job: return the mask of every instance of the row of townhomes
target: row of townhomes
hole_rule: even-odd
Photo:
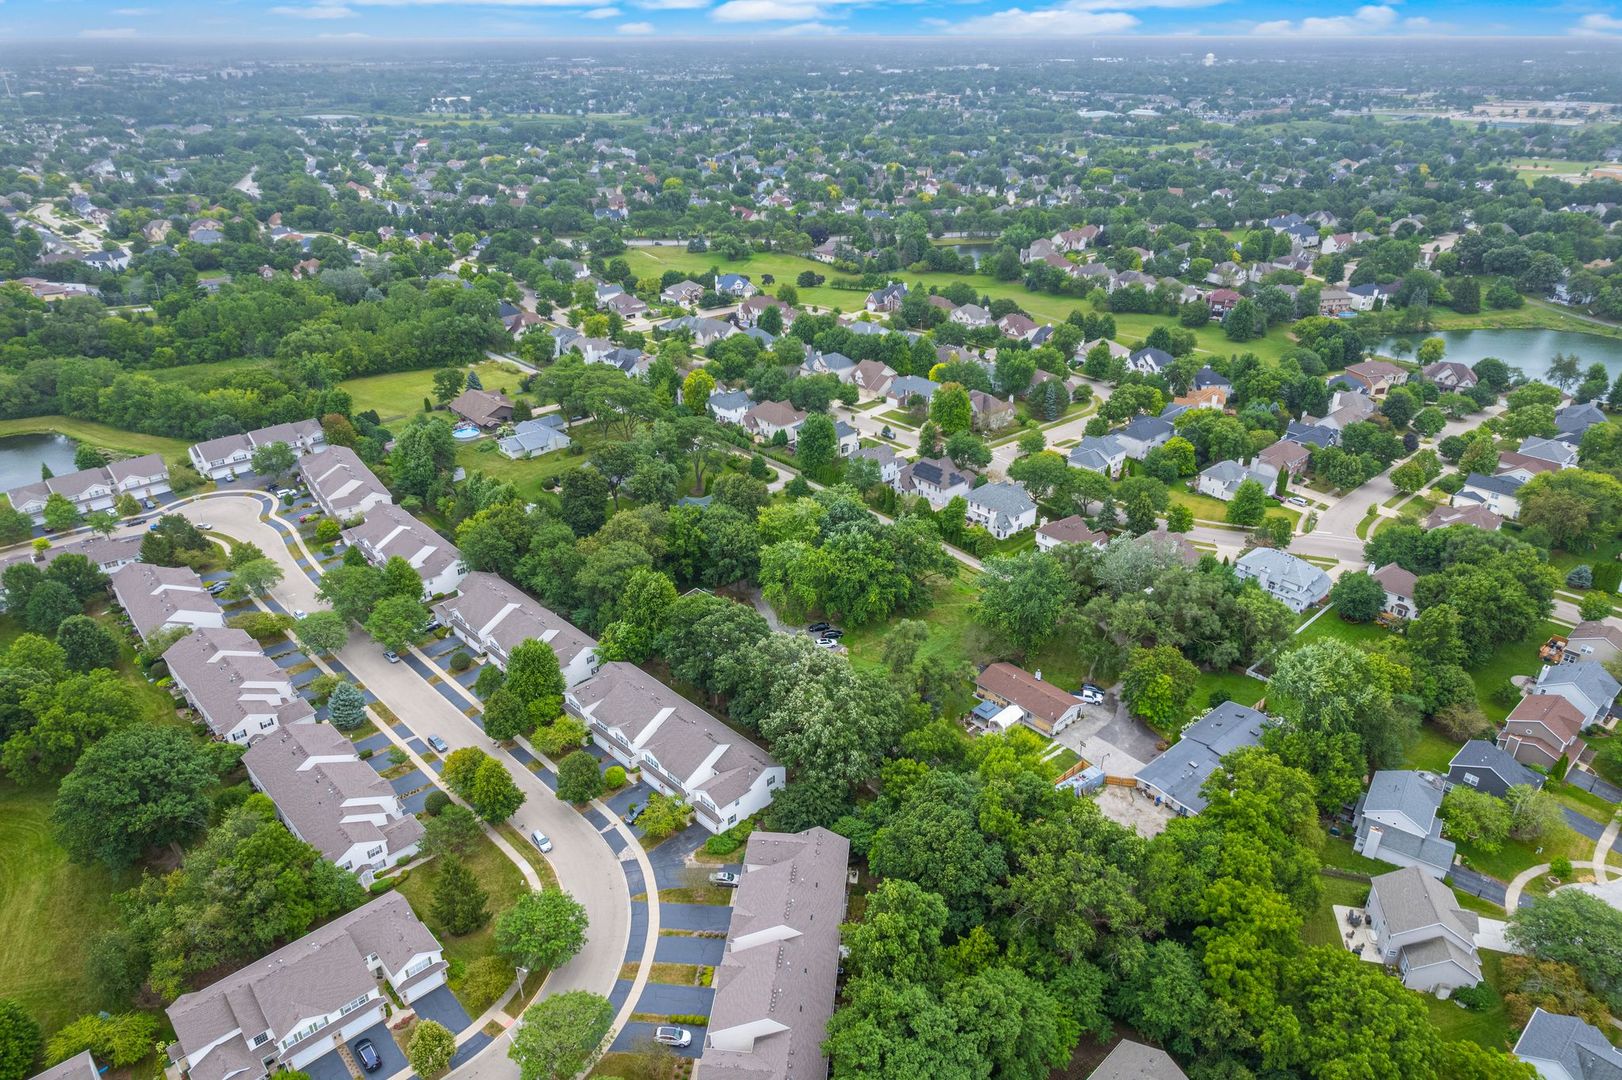
[[[59,476],[14,488],[5,493],[12,507],[19,512],[32,516],[36,524],[43,524],[46,501],[54,494],[63,496],[82,514],[112,508],[119,497],[126,494],[138,500],[146,500],[171,491],[168,469],[159,454],[149,454]]]
[[[326,448],[325,434],[319,422],[310,419],[270,426],[243,434],[228,436],[195,444],[189,450],[190,460],[201,476],[215,481],[235,479],[239,474],[250,472],[252,458],[256,450],[278,443],[285,444],[298,456]]]
[[[408,1005],[445,984],[447,968],[439,941],[418,919],[402,894],[391,891],[199,991],[181,996],[166,1011],[177,1037],[168,1055],[193,1080],[260,1080],[282,1070],[302,1070],[384,1020],[390,995]]]
[[[459,593],[435,606],[435,613],[457,637],[504,671],[513,649],[531,638],[546,643],[556,655],[567,686],[573,687],[597,671],[596,641],[498,576],[484,572],[470,572],[462,580]]]

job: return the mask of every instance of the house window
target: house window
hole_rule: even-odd
[[[264,1044],[269,1038],[269,1032],[263,1032],[253,1038],[250,1045],[254,1048]]]
[[[1468,772],[1464,774],[1463,780],[1468,786],[1475,787],[1479,786],[1479,778],[1476,774]]]
[[[371,859],[379,856],[384,852],[384,847],[382,845],[369,849],[367,853],[367,858]]]
[[[345,1015],[365,1005],[371,1000],[372,996],[370,991],[343,1006],[339,1011],[340,1016]]]
[[[428,956],[423,958],[407,967],[402,973],[401,978],[408,979],[425,970],[435,962],[432,957]]]

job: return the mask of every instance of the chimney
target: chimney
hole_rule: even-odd
[[[1371,825],[1361,853],[1365,858],[1375,858],[1383,838],[1383,828],[1376,825]]]

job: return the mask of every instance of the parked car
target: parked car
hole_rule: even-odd
[[[545,853],[551,852],[553,848],[552,842],[546,834],[538,831],[533,831],[530,835],[531,841],[540,852]]]
[[[1299,496],[1293,496],[1286,500],[1288,505],[1300,507],[1306,507],[1308,504],[1306,498]]]
[[[834,628],[826,630],[821,634],[822,638],[830,640],[838,640],[844,636],[844,631]]]
[[[371,1040],[366,1037],[354,1043],[353,1049],[356,1056],[365,1071],[369,1073],[377,1071],[381,1066],[381,1059]]]
[[[431,618],[425,625],[423,629],[425,633],[438,630],[443,624],[439,618],[436,616]]]
[[[211,531],[213,527],[209,522],[196,522],[194,527],[198,530],[203,531]]]
[[[718,871],[710,874],[708,879],[711,884],[729,888],[737,888],[741,879],[739,874],[727,871]]]
[[[646,804],[642,803],[633,803],[627,807],[622,819],[628,824],[634,825],[643,812]]]
[[[212,596],[218,596],[224,592],[229,586],[229,582],[225,581],[218,581],[208,585],[207,592]]]
[[[400,658],[398,654],[391,650],[384,650],[383,654],[386,660],[391,664],[400,662]]]
[[[813,634],[823,633],[831,629],[831,625],[826,622],[819,622],[811,624],[807,628],[807,632]]]
[[[157,531],[159,527],[159,522],[155,520],[148,523],[148,531],[153,532]]]
[[[443,738],[437,735],[429,735],[426,741],[433,750],[441,754],[448,753],[448,745]]]
[[[1100,705],[1104,703],[1104,696],[1099,691],[1083,689],[1076,696],[1081,700],[1083,704],[1096,705]]]
[[[837,640],[828,638],[819,638],[815,643],[816,647],[830,650],[838,648],[838,644]]]
[[[676,1027],[658,1026],[655,1031],[654,1038],[656,1042],[675,1047],[685,1047],[690,1045],[692,1040],[692,1033],[686,1029]]]
[[[295,619],[303,619],[307,617],[306,612],[302,609],[298,608],[294,608],[292,613]]]
[[[149,497],[143,500],[144,507],[149,510],[157,509],[157,503],[153,498]]]

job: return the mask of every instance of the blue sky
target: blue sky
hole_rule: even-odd
[[[1622,37],[1622,0],[1608,3],[1567,0],[1550,5],[1520,0],[1387,0],[1360,5],[1311,0],[855,0],[121,0],[0,0],[0,39],[77,37],[89,40],[130,40],[195,37],[259,40],[620,37],[635,38],[833,34],[1058,37],[1149,35],[1260,36],[1277,38],[1428,35]]]

